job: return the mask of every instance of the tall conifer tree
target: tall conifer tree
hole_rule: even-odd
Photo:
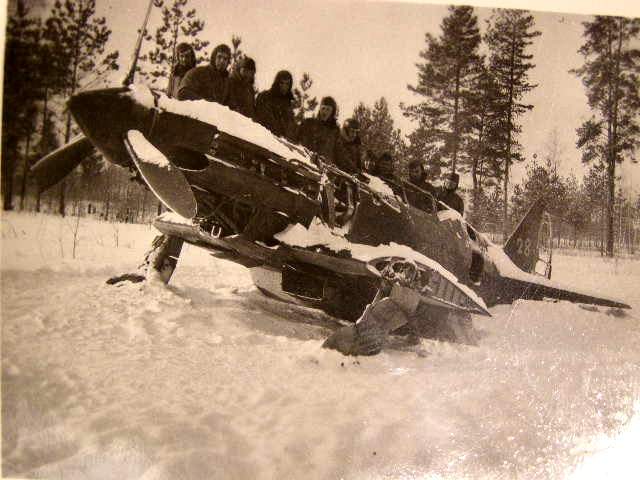
[[[442,156],[442,149],[439,148],[437,135],[434,130],[425,124],[419,126],[412,132],[407,135],[408,144],[404,150],[407,162],[418,161],[425,167],[428,177],[432,180],[442,176],[448,165],[447,159]]]
[[[640,18],[628,19],[621,17],[596,16],[594,20],[583,24],[585,42],[578,52],[584,56],[585,62],[581,68],[571,71],[581,78],[586,89],[589,106],[596,115],[582,124],[577,131],[578,137],[577,146],[582,149],[582,158],[585,163],[593,162],[602,163],[606,168],[606,254],[613,257],[614,235],[614,212],[616,173],[616,164],[627,158],[635,160],[634,153],[640,144],[640,49],[636,47],[640,38]]]
[[[351,116],[359,122],[360,128],[360,137],[365,151],[370,151],[373,155],[378,156],[385,152],[390,153],[396,160],[404,150],[404,144],[400,130],[395,127],[393,119],[388,109],[388,104],[385,98],[381,97],[371,108],[361,102],[355,108]],[[397,165],[397,171],[404,169],[405,165],[400,165],[401,158]]]
[[[500,137],[499,107],[497,103],[499,96],[499,91],[490,70],[484,64],[484,59],[482,59],[473,83],[473,89],[465,98],[465,109],[468,115],[469,135],[467,146],[472,184],[472,218],[476,214],[482,202],[479,197],[485,186],[493,185],[499,171],[498,164],[501,150],[496,139]]]
[[[88,75],[99,75],[109,70],[118,70],[118,52],[105,52],[111,32],[107,25],[105,17],[96,17],[95,0],[56,0],[46,23],[46,36],[55,47],[51,54],[58,58],[63,66],[60,75],[61,84],[67,98],[71,96],[81,85]],[[70,140],[72,133],[72,117],[67,111],[64,132],[64,139],[65,143]],[[60,184],[59,213],[64,216],[65,208],[65,180]]]
[[[495,133],[501,132],[500,138],[493,139],[502,147],[501,171],[503,178],[503,234],[506,238],[508,227],[508,191],[510,167],[513,162],[523,160],[517,138],[522,129],[517,118],[532,109],[533,105],[522,103],[524,96],[537,86],[530,83],[528,72],[536,66],[531,61],[533,56],[526,51],[532,45],[534,38],[542,34],[535,29],[534,17],[525,10],[495,10],[489,20],[485,40],[489,48],[489,66],[500,94],[497,103],[499,109],[496,118],[498,123]]]
[[[34,109],[39,95],[40,70],[38,70],[38,46],[40,38],[40,22],[31,16],[25,1],[19,0],[13,10],[9,12],[5,50],[4,80],[3,84],[2,167],[1,177],[2,183],[3,209],[8,210],[13,209],[13,184],[19,158],[23,152],[20,152],[19,145],[32,135],[35,125]]]
[[[469,131],[469,126],[465,119],[469,116],[465,110],[464,98],[471,93],[473,74],[477,70],[480,59],[478,53],[481,38],[476,17],[471,6],[449,6],[449,16],[444,18],[441,24],[442,34],[437,38],[430,34],[426,34],[426,49],[419,53],[424,62],[418,64],[418,81],[416,86],[408,86],[409,90],[425,98],[421,103],[409,106],[403,106],[404,114],[411,119],[418,120],[434,129],[441,142],[442,155],[450,159],[451,170],[455,171],[462,156],[464,143]]]
[[[199,19],[195,9],[187,9],[188,0],[154,0],[154,6],[162,11],[162,23],[155,31],[154,35],[146,34],[145,40],[153,42],[151,49],[144,53],[140,58],[141,65],[138,69],[142,77],[150,79],[151,83],[155,84],[168,77],[177,60],[176,48],[179,43],[186,42],[192,46],[196,54],[197,63],[209,60],[204,49],[209,45],[209,41],[203,41],[198,38],[204,28],[205,22]]]

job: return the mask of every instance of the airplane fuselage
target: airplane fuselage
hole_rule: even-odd
[[[427,197],[423,203],[434,207],[421,210],[406,200],[408,189],[415,195],[430,195],[406,183],[380,187],[382,181],[374,177],[354,177],[325,164],[311,152],[272,135],[267,130],[225,107],[200,101],[178,102],[146,89],[115,88],[77,94],[69,101],[69,106],[82,131],[109,161],[138,172],[162,202],[188,221],[180,222],[158,219],[154,225],[165,234],[177,237],[252,268],[257,282],[264,282],[262,288],[284,300],[296,301],[322,308],[332,314],[353,320],[372,299],[380,285],[380,276],[372,262],[360,259],[347,246],[403,245],[434,262],[435,270],[444,269],[456,278],[450,281],[473,289],[489,305],[512,302],[518,298],[573,298],[526,277],[510,278],[503,274],[505,258],[492,255],[494,245],[450,211],[438,212],[437,204]],[[289,226],[298,224],[307,229],[318,218],[332,235],[345,241],[346,248],[327,247],[323,243],[302,245],[279,240],[278,235]],[[445,284],[428,287],[426,278],[423,291],[446,302],[462,304],[460,289]],[[591,296],[582,296],[577,301],[600,300]],[[603,300],[601,304],[617,305]]]

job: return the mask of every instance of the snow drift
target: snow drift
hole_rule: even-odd
[[[245,268],[212,258],[199,250],[186,247],[169,289],[155,284],[106,286],[108,276],[135,268],[156,232],[148,226],[112,224],[83,217],[75,234],[75,258],[71,258],[75,220],[33,215],[5,214],[2,218],[2,465],[4,477],[79,479],[328,478],[589,478],[589,472],[610,473],[609,462],[615,462],[615,478],[635,478],[640,464],[631,446],[638,437],[638,402],[640,395],[639,261],[557,256],[554,260],[554,278],[622,297],[635,308],[624,314],[566,303],[522,301],[490,309],[494,317],[473,319],[481,337],[477,347],[426,340],[411,348],[399,337],[377,357],[348,358],[320,346],[336,322],[321,313],[268,300],[255,291]]]

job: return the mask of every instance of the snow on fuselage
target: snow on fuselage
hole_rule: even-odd
[[[142,85],[135,85],[127,89],[120,88],[81,93],[70,101],[70,107],[86,134],[107,157],[119,164],[132,163],[122,141],[127,132],[136,131],[130,139],[142,147],[141,155],[149,165],[162,169],[171,164],[169,160],[153,151],[157,143],[170,140],[178,142],[177,147],[195,152],[207,166],[212,164],[207,158],[219,132],[260,148],[262,152],[270,152],[282,162],[289,163],[292,169],[303,168],[309,175],[320,177],[320,172],[309,151],[274,135],[260,125],[222,105],[202,100],[178,101]],[[467,275],[473,245],[465,231],[465,224],[448,211],[443,212],[441,221],[403,205],[388,185],[376,177],[369,176],[368,183],[361,186],[391,209],[381,217],[381,209],[372,209],[372,215],[364,225],[360,225],[360,232],[351,243],[352,254],[358,255],[358,244],[377,245],[402,244],[410,258],[415,252],[438,264],[456,280]],[[266,207],[286,213],[294,224],[297,218],[311,219],[316,213],[312,197],[301,203],[295,190],[255,179],[262,184],[247,193],[254,198],[260,198],[259,191],[273,192],[263,196]],[[560,290],[564,292],[570,290],[537,276],[527,274],[514,265],[500,248],[488,243],[484,253],[500,277],[512,281],[510,285],[514,291],[527,291],[529,284],[539,285],[545,291]],[[183,173],[192,189],[203,181],[215,182],[215,176],[186,169]],[[244,172],[228,172],[234,183],[233,189],[245,188]],[[192,200],[188,197],[182,213],[201,213],[200,202],[194,209]],[[288,205],[296,205],[307,213],[293,215]],[[420,226],[408,225],[402,217],[408,215]],[[374,225],[391,221],[385,231]],[[370,228],[379,228],[377,234],[371,237]],[[597,297],[591,293],[583,292],[583,298]],[[444,237],[433,240],[437,232],[444,233]],[[151,144],[146,146],[141,140],[145,137]],[[203,190],[206,194],[207,187],[217,186],[209,183]],[[151,185],[157,192],[161,185]],[[171,198],[166,203],[171,206]]]

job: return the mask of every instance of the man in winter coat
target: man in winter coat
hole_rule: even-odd
[[[340,132],[336,119],[337,115],[337,105],[335,101],[332,97],[324,97],[321,101],[316,117],[304,119],[298,130],[296,138],[297,142],[320,155],[327,161],[335,164],[336,149]]]
[[[377,158],[373,152],[368,151],[367,153],[371,159],[372,164],[370,170],[369,168],[371,174],[394,183],[398,182],[395,172],[394,160],[392,156],[389,152],[384,152]]]
[[[249,118],[254,118],[255,114],[255,89],[254,84],[256,69],[255,61],[249,57],[244,57],[237,71],[232,74],[229,81],[229,92],[227,104],[229,108],[240,113]]]
[[[167,96],[177,99],[180,83],[188,71],[196,67],[196,57],[193,48],[187,43],[179,43],[176,48],[176,62],[170,76],[167,91]]]
[[[433,212],[434,205],[433,200],[436,198],[438,193],[434,186],[427,180],[427,176],[422,162],[418,160],[414,160],[409,163],[409,179],[410,183],[432,195],[430,198],[411,190],[407,190],[408,202],[420,209]]]
[[[456,193],[459,183],[459,175],[452,171],[446,178],[443,186],[440,190],[438,196],[438,200],[453,209],[459,212],[461,216],[464,214],[464,203],[461,197]]]
[[[231,51],[227,45],[221,44],[214,49],[211,56],[210,65],[197,67],[189,71],[182,80],[178,92],[178,100],[193,100],[202,99],[226,105],[228,93],[228,73],[227,69],[230,61]]]
[[[255,117],[256,121],[268,129],[274,134],[278,136],[290,139],[293,137],[294,126],[293,99],[292,89],[293,79],[290,72],[284,70],[278,72],[270,89],[262,92],[256,97],[256,108]]]
[[[353,118],[348,118],[343,124],[338,141],[335,158],[336,165],[342,170],[349,173],[357,173],[362,171],[361,146],[361,140],[359,136],[359,124],[357,120]]]

